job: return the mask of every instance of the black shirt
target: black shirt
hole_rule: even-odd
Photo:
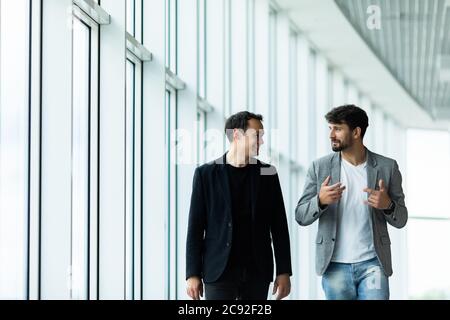
[[[253,269],[252,228],[252,215],[251,196],[250,165],[243,167],[233,167],[227,163],[227,170],[229,181],[231,199],[233,228],[232,243],[228,266],[226,269],[225,276],[237,277],[242,277],[242,271],[246,273]]]

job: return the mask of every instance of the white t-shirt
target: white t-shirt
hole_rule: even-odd
[[[359,165],[355,166],[342,158],[341,165],[341,182],[346,188],[343,193],[338,208],[338,212],[336,241],[332,259],[333,262],[350,263],[355,263],[368,260],[374,258],[376,254],[373,243],[372,221],[369,208],[364,202],[368,197],[367,193],[363,192],[363,189],[367,188],[367,162]]]

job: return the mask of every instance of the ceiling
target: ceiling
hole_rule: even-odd
[[[450,119],[450,78],[447,74],[450,70],[450,64],[444,66],[450,55],[450,9],[444,0],[336,0],[337,4],[343,13],[370,48],[387,67],[392,74],[419,104],[434,118],[445,118]],[[367,26],[367,21],[370,15],[366,10],[372,5],[379,7],[381,25],[379,30],[374,29],[370,30]],[[370,11],[372,15],[376,11]]]
[[[446,62],[445,52],[450,53],[450,45],[449,36],[443,39],[445,22],[450,20],[445,0],[284,0],[276,0],[282,14],[286,14],[297,26],[305,37],[324,55],[333,67],[341,72],[351,81],[380,108],[405,127],[439,129],[450,130],[450,89],[446,77],[450,79],[450,58],[448,76],[442,67]],[[381,30],[369,30],[366,25],[369,15],[366,9],[371,5],[378,5],[381,11]]]

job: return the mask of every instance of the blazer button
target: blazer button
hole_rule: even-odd
[[[230,227],[232,227],[232,223],[230,221],[228,224],[228,227],[232,228]]]
[[[226,246],[229,247],[230,245],[229,241],[228,243],[227,241]]]
[[[335,240],[335,238],[332,238],[333,243]]]

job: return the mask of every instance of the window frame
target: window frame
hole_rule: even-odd
[[[142,168],[143,164],[142,159],[143,150],[142,139],[143,125],[142,121],[143,109],[143,100],[142,96],[143,84],[143,74],[144,62],[136,56],[129,50],[127,50],[126,59],[126,63],[130,63],[133,68],[133,80],[132,97],[133,103],[132,110],[129,110],[128,99],[128,92],[126,97],[125,120],[126,137],[125,140],[125,179],[126,183],[125,188],[126,197],[125,202],[125,275],[125,298],[128,300],[142,299],[142,292],[143,288],[142,277],[143,270],[142,259],[143,237],[142,223],[143,219],[142,201],[143,197],[142,190],[143,179],[142,172]],[[132,137],[131,155],[128,154],[130,150],[128,149],[129,135]],[[130,198],[128,198],[128,188],[130,180],[132,189]],[[131,201],[132,213],[127,213],[129,201]],[[128,162],[132,161],[132,169],[130,173],[128,170]],[[128,69],[126,84],[128,90]],[[132,120],[127,119],[130,114],[132,114]],[[130,123],[133,127],[128,132]],[[129,275],[128,270],[132,270]],[[130,255],[127,251],[131,251]]]
[[[165,248],[166,256],[166,268],[167,272],[166,279],[166,299],[176,299],[178,290],[177,287],[178,277],[177,273],[178,263],[178,215],[177,206],[178,202],[177,191],[177,172],[178,170],[176,152],[176,140],[177,117],[177,89],[168,84],[166,88],[165,121],[165,152],[167,178],[166,181],[166,201],[167,205],[166,222],[167,231]]]
[[[87,181],[88,199],[87,224],[86,228],[87,240],[87,266],[85,284],[85,296],[87,300],[98,298],[98,256],[99,248],[98,229],[99,217],[98,213],[99,191],[99,172],[98,168],[99,150],[99,72],[99,46],[100,26],[91,16],[87,14],[76,5],[74,5],[72,19],[77,19],[82,23],[88,27],[89,31],[89,74],[90,84],[89,88],[88,141],[88,176]],[[71,279],[70,294],[73,299],[74,296],[74,282],[77,278],[74,279],[74,270],[72,265],[70,272]],[[71,212],[71,219],[73,223],[73,206]],[[73,233],[71,237],[71,248],[73,246]],[[73,251],[71,254],[71,262],[73,258]],[[71,229],[74,234],[72,224]]]
[[[126,7],[126,26],[125,37],[126,43],[125,70],[125,85],[126,89],[125,104],[125,200],[125,279],[124,296],[126,300],[143,299],[143,240],[144,236],[143,227],[143,154],[143,134],[144,100],[143,96],[144,76],[144,67],[146,62],[152,61],[153,55],[143,44],[143,0],[127,0]],[[132,70],[132,106],[129,105],[129,78],[128,69],[131,64]],[[132,18],[133,32],[129,33],[130,15],[128,11],[130,1],[133,7]],[[130,172],[129,162],[132,162]]]

